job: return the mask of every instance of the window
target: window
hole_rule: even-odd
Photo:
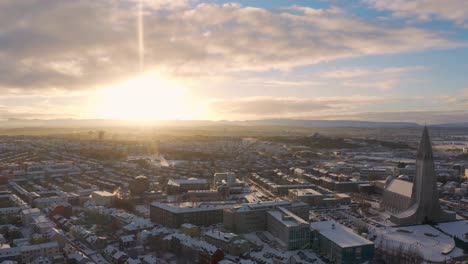
[[[362,255],[362,249],[363,248],[359,247],[358,248],[357,247],[355,251],[356,257],[356,259],[361,259]]]

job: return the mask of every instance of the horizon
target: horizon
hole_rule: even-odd
[[[67,118],[53,119],[25,119],[11,118],[13,119],[0,120],[0,124],[4,124],[4,128],[32,128],[36,127],[41,128],[65,128],[96,127],[109,128],[122,126],[123,127],[130,127],[134,126],[139,127],[151,126],[156,127],[183,127],[185,126],[196,127],[224,125],[229,126],[278,126],[283,127],[334,128],[344,127],[355,128],[409,128],[422,127],[457,128],[464,128],[468,127],[468,122],[439,123],[386,121],[377,121],[344,119],[305,119],[283,118],[271,118],[259,119],[237,120],[179,119],[155,120],[119,119],[106,119],[102,118],[84,119]]]
[[[468,63],[461,58],[468,58],[468,11],[463,9],[463,0],[447,0],[442,8],[436,0],[424,1],[418,0],[390,2],[379,0],[362,0],[351,3],[338,1],[299,1],[277,2],[264,1],[132,0],[104,1],[7,1],[0,2],[0,20],[4,26],[0,31],[0,91],[0,120],[115,120],[144,123],[179,120],[208,121],[240,121],[277,119],[300,120],[344,120],[374,122],[404,122],[424,124],[468,123]]]

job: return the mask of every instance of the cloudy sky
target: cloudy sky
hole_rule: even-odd
[[[342,119],[439,123],[468,121],[468,4],[468,0],[376,0],[336,1],[312,0],[304,1],[260,0],[230,2],[185,0],[68,0],[0,0],[0,119],[18,118],[39,119],[69,118],[168,119],[219,119],[238,120],[272,118]]]

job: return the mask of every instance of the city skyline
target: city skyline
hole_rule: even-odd
[[[101,119],[160,120],[170,119],[205,120],[246,120],[272,118],[390,121],[429,123],[468,122],[468,62],[468,13],[462,0],[445,1],[442,7],[439,1],[421,0],[403,1],[362,0],[351,3],[343,1],[241,1],[236,2],[179,0],[141,1],[123,0],[117,1],[2,1],[0,5],[0,58],[2,62],[0,68],[0,119],[18,118],[23,119]]]

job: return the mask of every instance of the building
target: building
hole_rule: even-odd
[[[438,177],[459,177],[460,175],[460,169],[450,168],[435,168],[435,175]],[[416,173],[416,166],[412,165],[407,165],[403,168],[396,168],[395,171],[395,175],[401,175],[408,176],[408,178],[412,179],[415,177]]]
[[[114,198],[115,196],[115,194],[105,191],[93,191],[91,195],[91,197],[90,201],[94,204],[100,206],[109,206]]]
[[[317,187],[313,184],[308,183],[304,182],[295,184],[279,184],[267,178],[262,177],[255,173],[254,173],[249,176],[250,180],[261,186],[271,192],[278,195],[283,196],[287,196],[290,189],[309,189]],[[281,171],[279,174],[282,175]]]
[[[20,261],[21,259],[21,252],[19,247],[11,247],[7,244],[1,244],[0,247],[0,262],[1,260],[3,264],[3,261]]]
[[[323,197],[324,199],[323,195],[319,192],[312,189],[291,189],[288,194],[288,198],[293,201],[301,201],[308,204],[312,206],[316,206],[322,203]]]
[[[281,196],[285,196],[288,195],[289,190],[294,189],[308,189],[315,188],[316,186],[312,184],[305,183],[303,184],[294,184],[278,185],[274,185],[272,192],[276,194]]]
[[[4,195],[0,195],[0,224],[6,223],[10,223],[12,219],[14,219],[20,215],[18,215],[22,210],[30,208],[28,204],[27,204],[16,195],[14,194],[2,194]]]
[[[268,211],[280,206],[287,209],[299,217],[309,220],[309,206],[303,202],[275,201],[273,202],[250,203],[236,206],[224,210],[223,223],[225,228],[235,233],[246,233],[256,231],[267,230],[267,211]]]
[[[451,221],[456,219],[455,213],[443,211],[440,206],[434,165],[432,147],[427,127],[425,127],[423,131],[422,137],[417,154],[416,165],[416,174],[412,188],[410,207],[403,211],[396,213],[391,216],[391,221],[398,225],[412,225],[439,222]]]
[[[321,204],[319,206],[325,207],[334,206],[347,205],[351,204],[351,198],[348,194],[342,193],[332,193],[330,194],[326,194],[323,199]]]
[[[153,222],[169,227],[178,228],[185,223],[189,223],[200,226],[208,226],[214,224],[218,224],[223,222],[223,210],[232,207],[232,205],[221,205],[203,204],[195,206],[192,206],[188,203],[180,205],[156,202],[150,205],[150,217]]]
[[[321,170],[316,170],[321,173],[318,175],[326,175],[321,177],[317,176],[308,174],[304,174],[304,178],[312,183],[320,186],[332,191],[337,192],[349,193],[350,192],[359,192],[359,186],[363,184],[368,184],[370,181],[360,180],[356,180],[342,175],[338,175],[332,178],[333,175],[325,172],[326,171],[320,172]]]
[[[20,247],[22,263],[29,263],[33,261],[35,259],[41,257],[46,257],[52,260],[59,259],[63,257],[59,248],[58,243],[54,242],[48,242],[50,243],[45,243],[41,244],[25,246]]]
[[[373,180],[380,179],[384,179],[392,173],[387,170],[382,168],[362,168],[360,171],[360,175],[361,179]]]
[[[62,203],[53,204],[47,208],[46,208],[45,212],[46,211],[49,217],[51,217],[55,215],[60,215],[66,218],[67,218],[71,217],[73,212],[72,205],[68,203],[64,202],[60,202]]]
[[[322,194],[316,190],[310,189],[294,189],[289,191],[288,198],[293,201],[301,201],[313,207],[325,207],[343,205],[347,205],[351,203],[351,198],[349,195],[342,193],[336,193]]]
[[[200,227],[197,226],[189,223],[185,223],[181,225],[180,230],[182,233],[188,235],[192,237],[196,237],[200,236]]]
[[[218,200],[221,196],[221,194],[216,190],[192,190],[188,191],[182,196],[183,200],[188,201],[207,201]]]
[[[333,221],[323,221],[319,222],[314,222],[310,224],[312,246],[322,254],[326,256],[332,263],[341,264],[353,264],[364,263],[372,259],[374,254],[374,243],[356,234],[351,230]]]
[[[171,179],[168,181],[166,189],[168,194],[178,194],[186,192],[190,190],[210,190],[210,185],[207,179],[188,178],[190,179]]]
[[[129,257],[125,252],[121,251],[116,247],[115,247],[112,245],[108,245],[104,250],[104,256],[113,263],[118,264],[124,264],[129,258]]]
[[[214,176],[213,181],[214,187],[225,184],[230,187],[234,186],[236,183],[236,174],[232,172],[224,172],[222,173],[215,173]]]
[[[204,240],[209,243],[221,249],[225,252],[229,254],[234,256],[238,256],[249,251],[250,247],[249,242],[241,238],[237,235],[232,233],[221,232],[221,231],[210,230],[204,233]]]
[[[412,192],[413,184],[410,182],[402,180],[389,176],[385,183],[385,184],[381,206],[386,210],[393,213],[397,213],[405,210],[410,207],[411,203]]]
[[[433,225],[418,225],[391,227],[382,227],[375,230],[375,244],[378,245],[379,256],[387,263],[456,263],[460,261],[466,260],[466,252],[464,252],[468,247],[468,240],[464,236],[468,231],[468,225],[466,220],[464,221],[456,221],[440,223]]]
[[[361,184],[358,186],[359,192],[360,193],[370,194],[374,193],[374,185],[369,183],[365,184]]]
[[[217,263],[221,261],[224,257],[224,252],[220,249],[215,246],[204,241],[198,240],[180,233],[174,233],[164,237],[162,241],[163,246],[163,250],[170,251],[180,257],[180,263],[189,263],[212,264]]]
[[[133,235],[125,235],[119,237],[119,249],[122,250],[133,248],[137,245],[136,237]]]
[[[309,248],[310,246],[310,228],[308,222],[299,217],[291,212],[285,208],[281,207],[278,207],[273,210],[267,211],[267,231],[271,233],[276,239],[281,248],[285,250],[293,250]]]
[[[395,168],[395,175],[405,175],[412,179],[416,174],[416,167],[413,165],[407,165],[402,168]]]

